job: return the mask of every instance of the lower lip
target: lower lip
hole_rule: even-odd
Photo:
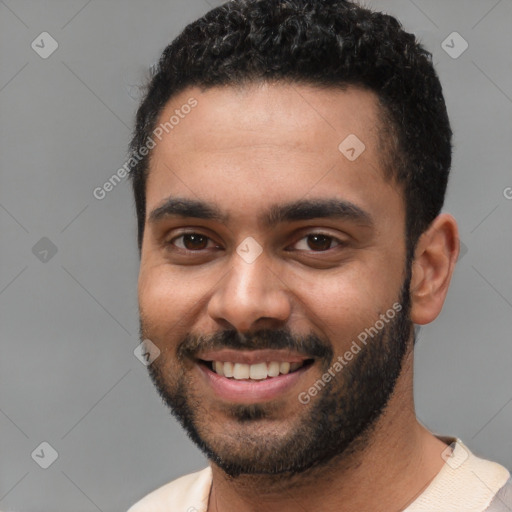
[[[308,365],[288,374],[283,374],[276,377],[272,377],[262,380],[238,380],[221,376],[216,373],[203,364],[198,364],[202,374],[211,388],[218,397],[226,401],[249,404],[272,400],[279,397],[290,390],[301,378],[312,365]]]

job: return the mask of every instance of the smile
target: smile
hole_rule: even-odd
[[[222,350],[201,355],[197,360],[197,365],[203,377],[203,381],[213,392],[216,396],[224,401],[242,403],[255,403],[278,398],[295,386],[302,377],[314,363],[314,359],[284,351],[268,350],[254,351]]]
[[[249,364],[229,362],[213,361],[210,368],[219,375],[237,380],[251,379],[252,380],[261,380],[291,373],[302,367],[312,360],[308,360],[301,362],[281,362],[275,361],[258,363],[249,365]]]

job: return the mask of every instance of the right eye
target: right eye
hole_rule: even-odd
[[[200,252],[206,248],[207,250],[208,242],[214,243],[213,247],[219,247],[208,237],[200,233],[194,232],[190,232],[186,233],[183,233],[173,238],[165,244],[176,247],[182,251],[193,252]],[[180,241],[179,243],[176,241]]]

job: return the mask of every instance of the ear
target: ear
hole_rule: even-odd
[[[440,214],[432,223],[419,239],[416,247],[412,266],[411,289],[411,319],[413,323],[423,325],[431,322],[439,315],[446,297],[451,279],[459,253],[459,241],[457,224],[454,218],[448,214]]]

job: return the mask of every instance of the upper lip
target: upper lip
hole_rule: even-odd
[[[239,363],[252,365],[263,362],[302,362],[312,358],[294,351],[286,350],[278,350],[270,349],[249,351],[229,349],[221,349],[221,350],[201,352],[197,355],[197,359],[205,361],[215,361]]]

